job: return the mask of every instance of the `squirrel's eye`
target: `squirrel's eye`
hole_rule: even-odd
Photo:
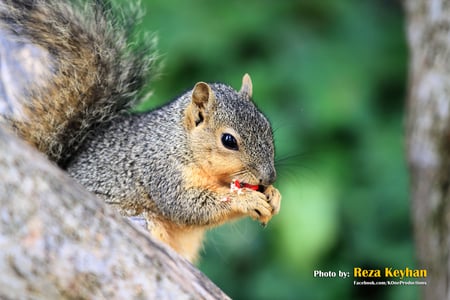
[[[238,150],[239,148],[236,140],[234,136],[230,134],[226,133],[225,132],[222,136],[221,140],[224,147],[231,150]]]

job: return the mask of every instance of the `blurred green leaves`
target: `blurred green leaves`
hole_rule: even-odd
[[[206,1],[153,0],[141,2],[148,12],[142,29],[157,33],[164,66],[160,79],[152,84],[154,95],[140,109],[148,109],[166,102],[200,81],[221,81],[239,89],[243,73],[249,72],[253,80],[255,102],[271,120],[275,129],[279,178],[277,184],[283,196],[281,211],[264,230],[255,222],[245,220],[216,229],[209,234],[200,268],[216,283],[235,299],[415,299],[418,291],[415,287],[367,288],[353,286],[353,280],[313,278],[313,269],[353,271],[353,267],[381,268],[388,267],[415,267],[407,187],[407,174],[403,151],[403,127],[407,55],[403,27],[404,20],[399,1],[323,0],[319,1],[293,0]]]

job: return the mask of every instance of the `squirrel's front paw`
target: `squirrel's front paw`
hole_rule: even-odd
[[[234,195],[231,200],[231,205],[234,206],[233,210],[237,211],[254,219],[257,220],[264,226],[269,222],[273,214],[273,209],[272,205],[268,202],[268,198],[265,194],[255,191],[246,191],[243,193],[238,195]]]
[[[281,195],[279,191],[271,185],[269,186],[268,186],[264,192],[267,198],[267,202],[271,205],[272,209],[272,214],[275,215],[279,213],[281,204]]]

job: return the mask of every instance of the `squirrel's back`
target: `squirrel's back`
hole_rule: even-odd
[[[137,8],[127,6],[126,11],[117,13],[125,7],[118,8],[109,1],[3,0],[0,4],[0,122],[7,122],[19,135],[44,153],[63,168],[89,132],[101,124],[109,121],[132,105],[142,92],[144,86],[154,74],[155,63],[154,40],[146,36],[137,43],[130,42],[136,38],[134,25],[140,14]]]

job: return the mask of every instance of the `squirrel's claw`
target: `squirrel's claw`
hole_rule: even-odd
[[[281,195],[279,191],[271,185],[269,186],[268,186],[264,192],[267,198],[267,202],[271,205],[272,209],[272,215],[275,215],[279,213],[281,204]]]

